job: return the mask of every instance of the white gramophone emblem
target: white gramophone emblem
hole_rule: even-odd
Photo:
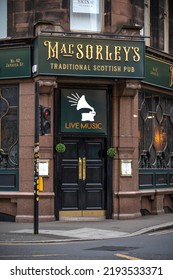
[[[81,121],[94,121],[94,116],[95,118],[96,113],[93,107],[90,106],[87,102],[85,98],[85,95],[79,96],[77,92],[76,94],[71,94],[71,96],[67,96],[68,100],[71,104],[71,106],[76,106],[76,110],[86,109],[90,109],[90,111],[89,112],[85,112],[81,113],[82,117]]]

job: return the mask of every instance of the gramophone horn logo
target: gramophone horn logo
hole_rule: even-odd
[[[76,94],[71,94],[71,96],[67,96],[68,100],[71,104],[71,106],[76,106],[76,110],[78,111],[81,110],[85,111],[85,112],[81,112],[81,117],[82,115],[81,121],[94,121],[94,116],[95,118],[96,113],[93,107],[91,107],[88,103],[85,98],[85,95],[79,96],[77,92]],[[86,110],[87,108],[89,111],[90,112],[86,112]]]

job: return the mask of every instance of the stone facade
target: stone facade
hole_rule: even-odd
[[[17,1],[13,0],[9,0],[8,3],[8,36],[13,38],[30,37],[34,36],[34,25],[40,22],[51,23],[54,25],[61,25],[62,30],[68,31],[70,27],[69,26],[69,10],[70,0],[50,0],[46,1],[38,0],[33,1],[25,0]],[[126,0],[116,1],[106,0],[104,6],[105,4],[104,24],[104,28],[103,32],[118,33],[123,25],[142,25],[144,20],[143,5],[141,1],[136,1]]]
[[[0,84],[9,83],[14,83],[19,85],[19,183],[19,192],[0,192],[0,212],[14,216],[16,222],[32,222],[34,205],[33,198],[34,162],[34,133],[35,117],[34,113],[35,91],[35,82],[39,82],[39,102],[51,108],[51,116],[52,130],[49,136],[44,137],[40,137],[40,159],[48,159],[50,162],[50,172],[49,177],[44,177],[44,191],[40,192],[39,209],[39,217],[40,221],[50,221],[55,219],[57,215],[56,210],[55,196],[57,196],[54,175],[54,160],[55,154],[54,143],[55,139],[54,122],[54,113],[55,107],[54,100],[55,90],[65,86],[71,85],[76,86],[80,85],[105,86],[111,88],[112,101],[112,133],[111,135],[112,145],[117,148],[118,152],[112,164],[112,202],[112,211],[111,215],[113,219],[128,219],[135,218],[141,215],[140,209],[148,209],[150,213],[155,214],[162,213],[165,205],[173,209],[172,189],[160,190],[145,190],[139,191],[138,164],[138,92],[143,85],[141,80],[132,79],[94,78],[41,76],[42,75],[28,79],[23,79],[0,81]],[[37,0],[33,1],[25,0],[18,1],[12,0],[8,0],[8,36],[15,40],[25,41],[25,39],[44,34],[53,36],[59,32],[70,32],[69,9],[70,0]],[[112,38],[113,34],[135,35],[139,36],[140,29],[139,25],[143,26],[144,18],[143,1],[137,1],[125,0],[115,1],[105,0],[104,28],[102,38],[104,33]],[[132,176],[126,177],[120,175],[121,160],[132,160]],[[93,36],[99,37],[99,33]],[[123,40],[128,40],[125,36]]]

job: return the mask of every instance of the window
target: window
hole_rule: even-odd
[[[173,168],[173,141],[172,143],[173,135],[173,98],[165,95],[161,95],[156,93],[146,92],[140,92],[139,95],[139,168]]]
[[[4,38],[7,37],[7,0],[0,0],[0,38]]]
[[[0,89],[0,191],[13,191],[17,190],[18,186],[18,170],[19,162],[18,131],[18,102],[19,100],[18,87],[14,85],[15,86],[11,85],[7,86],[1,86]]]
[[[70,30],[75,31],[85,31],[100,32],[102,28],[102,15],[103,15],[102,11],[103,5],[103,1],[93,0],[71,0],[70,3]]]
[[[160,0],[158,1],[151,1],[150,6],[150,23],[151,45],[152,46],[155,48],[159,49],[164,50],[164,25],[166,21],[167,20],[165,20],[167,16],[164,4],[165,1],[164,0]]]
[[[159,1],[151,0],[145,0],[145,36],[149,36],[149,39],[146,39],[146,45],[148,45],[154,48],[159,49],[166,52],[171,52],[171,46],[169,40],[170,36],[172,35],[171,32],[172,32],[171,25],[173,25],[173,20],[171,20],[172,16],[172,1],[168,0],[157,0]]]

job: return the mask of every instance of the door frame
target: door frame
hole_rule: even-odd
[[[54,89],[54,147],[59,141],[62,137],[71,137],[80,138],[84,137],[93,138],[105,138],[105,145],[108,149],[112,144],[112,86],[100,86],[96,87],[85,85],[59,85],[60,88]],[[83,133],[61,133],[60,121],[61,119],[61,89],[67,89],[73,88],[71,89],[79,89],[106,90],[107,98],[107,135],[102,135],[104,134],[99,135]],[[106,177],[105,181],[106,185],[105,192],[105,198],[106,196],[105,203],[106,219],[112,219],[113,207],[113,201],[112,178],[112,161],[105,153],[106,158],[105,163],[105,177]],[[60,186],[60,181],[57,170],[57,166],[60,167],[61,157],[60,153],[58,157],[54,148],[54,181],[55,203],[54,208],[55,212],[55,216],[56,220],[59,220],[59,213],[60,209],[59,206],[59,202],[61,198],[59,195],[59,187],[57,188],[56,186]]]

